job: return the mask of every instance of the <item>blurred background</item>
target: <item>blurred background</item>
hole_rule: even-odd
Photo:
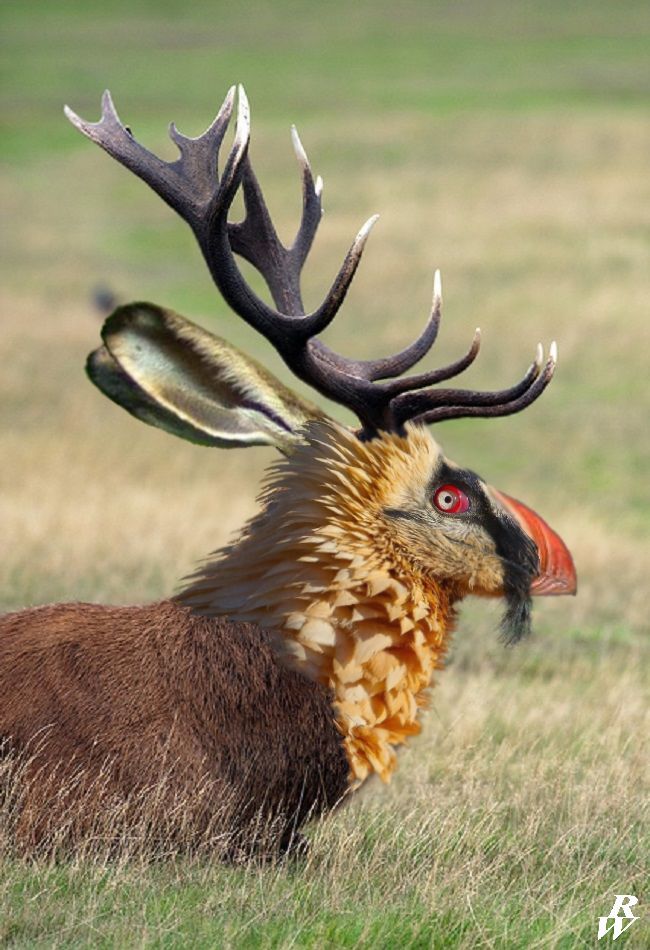
[[[319,302],[360,224],[375,211],[381,215],[346,303],[325,339],[349,356],[379,356],[409,343],[427,318],[434,266],[442,269],[445,312],[439,342],[422,367],[445,363],[464,352],[477,325],[483,329],[483,350],[462,385],[501,388],[523,375],[538,342],[559,341],[559,371],[545,396],[518,417],[443,423],[434,432],[450,457],[542,513],[574,552],[580,583],[578,596],[536,603],[537,638],[515,651],[504,651],[494,634],[499,607],[479,601],[464,605],[448,674],[442,675],[428,742],[450,735],[462,745],[484,736],[486,755],[510,735],[518,762],[527,761],[524,723],[551,745],[572,724],[575,733],[548,758],[559,777],[580,748],[595,770],[583,772],[584,792],[604,779],[596,766],[601,752],[636,756],[648,660],[649,492],[650,217],[649,14],[647,2],[497,0],[310,2],[81,2],[21,0],[2,4],[2,191],[5,213],[0,346],[0,599],[3,610],[60,598],[133,603],[167,595],[202,556],[222,544],[254,509],[256,490],[272,450],[221,451],[195,447],[137,422],[100,395],[84,378],[84,357],[98,344],[101,318],[91,301],[97,287],[109,288],[121,302],[144,298],[173,308],[253,354],[289,383],[288,375],[268,346],[230,313],[212,285],[189,229],[147,187],[75,131],[62,116],[65,102],[86,119],[98,119],[102,89],[110,88],[120,116],[144,145],[167,159],[176,153],[165,132],[170,119],[186,134],[197,135],[210,123],[231,83],[244,82],[252,107],[252,158],[281,235],[289,242],[299,219],[300,187],[288,129],[295,121],[315,172],[323,175],[325,216],[304,277],[307,304]],[[640,779],[638,764],[619,777],[621,789]],[[421,761],[423,748],[415,743],[404,761]],[[453,767],[442,758],[436,766],[437,781]],[[469,719],[458,725],[461,696]]]
[[[120,116],[147,147],[170,159],[176,152],[166,133],[170,119],[191,136],[207,126],[232,82],[245,82],[252,108],[252,157],[282,236],[291,239],[299,214],[299,177],[288,134],[295,121],[316,172],[323,175],[325,216],[305,274],[306,300],[318,303],[358,227],[373,212],[381,213],[351,294],[326,340],[350,355],[381,355],[407,344],[426,319],[434,266],[442,269],[445,300],[443,330],[427,365],[441,364],[464,351],[477,324],[483,329],[483,351],[462,384],[501,388],[522,375],[538,343],[560,342],[558,375],[541,401],[517,418],[444,423],[435,432],[450,456],[541,511],[574,549],[582,583],[578,599],[540,607],[565,628],[589,619],[602,628],[641,627],[647,618],[650,437],[648,211],[648,12],[646,3],[375,2],[327,3],[124,2],[3,4],[3,184],[5,215],[0,423],[2,427],[3,606],[72,597],[128,600],[165,594],[199,557],[222,542],[252,508],[259,474],[270,458],[268,449],[223,453],[194,447],[142,426],[102,398],[84,379],[83,360],[99,339],[100,318],[91,302],[96,287],[108,287],[120,300],[149,299],[176,309],[242,347],[288,378],[269,348],[228,312],[212,285],[189,230],[149,189],[76,132],[61,115],[63,102],[91,121],[99,117],[101,91],[110,86]]]

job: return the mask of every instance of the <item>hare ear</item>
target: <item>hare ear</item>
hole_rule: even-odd
[[[209,446],[231,447],[263,444],[272,445],[287,454],[303,439],[302,430],[313,419],[326,418],[326,414],[294,393],[254,360],[223,340],[170,310],[148,303],[133,303],[119,308],[107,319],[102,330],[104,345],[89,355],[86,368],[91,381],[107,396],[139,419],[187,440]]]

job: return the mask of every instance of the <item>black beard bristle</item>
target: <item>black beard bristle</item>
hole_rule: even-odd
[[[506,595],[506,608],[500,626],[500,634],[502,642],[507,646],[512,646],[531,634],[532,599],[528,593],[523,593],[518,590],[511,590]]]

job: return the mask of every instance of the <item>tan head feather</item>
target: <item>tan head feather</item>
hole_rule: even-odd
[[[200,569],[177,599],[201,612],[227,615],[254,622],[276,633],[278,648],[298,669],[332,689],[337,722],[343,734],[354,780],[363,779],[373,770],[387,780],[395,764],[394,746],[420,730],[416,719],[423,689],[430,685],[433,672],[441,663],[453,616],[448,596],[433,579],[413,569],[413,558],[396,543],[383,512],[395,502],[395,487],[427,480],[440,452],[427,430],[413,427],[406,436],[388,434],[365,444],[351,432],[329,421],[310,424],[305,443],[297,447],[290,460],[280,460],[270,471],[261,497],[262,511],[249,522],[238,539]]]

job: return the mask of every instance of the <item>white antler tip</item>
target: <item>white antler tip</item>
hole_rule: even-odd
[[[291,135],[294,151],[297,158],[301,165],[309,167],[309,165],[306,153],[302,144],[295,125],[291,125]]]
[[[536,350],[535,364],[538,366],[541,366],[543,362],[543,357],[544,353],[542,344],[538,342]]]
[[[237,88],[239,100],[239,114],[248,117],[249,111],[249,102],[243,84],[238,84]]]
[[[442,294],[441,273],[439,269],[435,269],[434,278],[433,293],[434,299],[442,299]]]
[[[110,90],[106,89],[103,93],[102,98],[102,119],[107,113],[119,121],[119,119],[111,94]]]
[[[558,347],[556,341],[552,341],[550,345],[549,352],[549,359],[554,363],[556,363],[558,358]]]
[[[236,85],[232,85],[228,90],[223,102],[220,112],[222,114],[227,111],[230,116],[233,107],[238,87]]]
[[[355,244],[357,242],[364,242],[375,224],[379,217],[379,214],[375,214],[367,220],[358,233]]]
[[[67,119],[79,130],[83,132],[85,131],[85,123],[83,119],[67,105],[64,105],[64,113]]]
[[[243,85],[239,84],[237,88],[238,92],[238,108],[234,148],[241,155],[248,143],[250,132],[250,115],[248,99]]]

